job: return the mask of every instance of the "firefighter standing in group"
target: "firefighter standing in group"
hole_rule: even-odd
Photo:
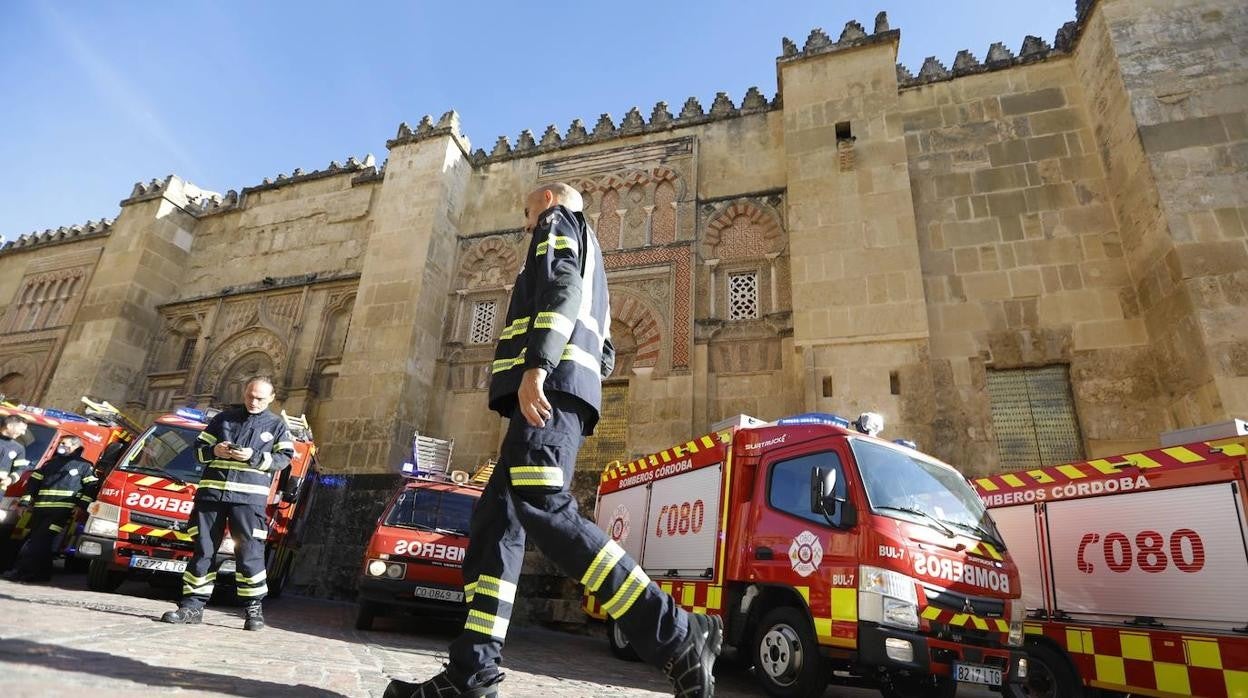
[[[71,521],[74,507],[85,506],[93,500],[98,484],[92,464],[82,457],[82,440],[76,436],[66,435],[57,443],[55,455],[34,472],[27,481],[26,492],[18,502],[31,510],[30,533],[20,552],[11,578],[17,581],[46,581],[50,579],[56,543]]]
[[[179,624],[199,623],[214,586],[216,571],[211,569],[214,556],[223,538],[227,524],[236,543],[234,576],[238,596],[245,601],[245,630],[259,630],[264,627],[261,602],[267,592],[265,555],[268,521],[266,510],[273,477],[288,466],[295,453],[293,438],[283,419],[267,409],[275,397],[273,384],[268,378],[254,377],[244,386],[243,405],[218,413],[197,437],[196,454],[205,467],[197,488],[188,531],[194,542],[194,552],[183,575],[183,595],[178,608],[162,615],[161,621]]]
[[[27,428],[26,421],[15,415],[7,415],[0,426],[0,490],[15,482],[20,476],[23,471],[29,467],[29,462],[24,446],[21,442],[21,438],[26,434]]]
[[[718,617],[686,613],[650,579],[624,550],[577,510],[576,500],[569,491],[581,442],[594,428],[599,417],[602,378],[611,374],[615,356],[609,337],[610,311],[601,250],[582,213],[581,194],[566,184],[550,184],[529,194],[525,203],[526,230],[532,235],[512,296],[492,366],[488,406],[510,420],[498,463],[473,513],[469,544],[463,567],[468,614],[462,633],[451,643],[446,670],[419,685],[391,680],[384,698],[481,698],[498,695],[499,667],[524,556],[526,533],[564,573],[581,582],[603,605],[644,660],[662,667],[680,697],[703,698],[713,695],[712,668],[722,642],[722,623]]]

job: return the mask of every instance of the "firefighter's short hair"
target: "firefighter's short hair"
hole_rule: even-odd
[[[255,383],[262,383],[268,385],[273,393],[276,393],[276,386],[272,378],[266,375],[258,374],[249,378],[244,385],[244,389]]]
[[[27,422],[17,415],[9,415],[4,417],[2,425],[4,429],[10,429],[19,425],[25,426]]]

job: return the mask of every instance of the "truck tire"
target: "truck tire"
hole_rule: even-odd
[[[828,683],[828,675],[809,620],[804,613],[792,607],[781,606],[766,612],[756,629],[752,654],[756,674],[767,694],[776,698],[818,698],[823,696]]]
[[[957,691],[957,682],[949,677],[920,676],[886,677],[880,689],[883,698],[954,698]]]
[[[623,634],[618,625],[613,619],[608,618],[606,622],[606,631],[608,644],[612,655],[621,660],[635,662],[640,660],[639,656]]]
[[[358,605],[355,623],[355,628],[359,630],[371,630],[377,615],[379,614],[382,609],[381,605],[376,602],[363,600],[359,600]]]
[[[88,588],[93,591],[109,593],[114,592],[125,580],[127,575],[125,571],[118,571],[110,568],[108,561],[96,558],[92,560],[88,568]]]
[[[1025,694],[1034,698],[1084,698],[1088,695],[1076,670],[1061,652],[1044,643],[1029,643],[1026,648],[1029,660],[1028,674],[1025,686]]]

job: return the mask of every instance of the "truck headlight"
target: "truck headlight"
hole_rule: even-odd
[[[1019,647],[1023,645],[1024,635],[1024,627],[1025,609],[1021,599],[1010,601],[1010,616],[1009,631],[1007,641],[1008,646]]]
[[[916,584],[914,579],[904,574],[871,566],[862,565],[859,571],[859,614],[861,619],[895,627],[910,629],[917,629],[919,625]]]
[[[117,537],[120,508],[115,505],[97,501],[92,503],[87,507],[90,515],[84,528],[84,532],[89,535],[111,538]]]
[[[367,567],[368,573],[372,576],[380,577],[385,575],[387,570],[387,563],[381,560],[374,560],[376,559],[370,561]]]

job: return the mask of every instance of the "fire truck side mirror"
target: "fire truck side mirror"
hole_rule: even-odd
[[[818,466],[811,471],[811,510],[824,515],[832,525],[840,527],[851,527],[856,524],[856,510],[844,495],[839,497],[836,493],[839,471],[834,467],[823,468]]]

